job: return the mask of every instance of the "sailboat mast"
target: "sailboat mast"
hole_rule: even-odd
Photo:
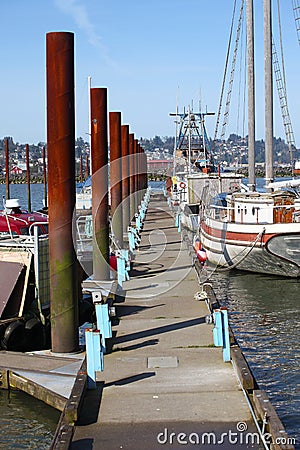
[[[265,153],[266,175],[265,174],[266,182],[266,186],[274,180],[273,159],[273,85],[272,62],[272,29],[271,6],[271,0],[264,0],[264,49],[265,71]]]
[[[254,29],[253,6],[253,0],[247,0],[246,7],[246,18],[247,40],[247,49],[248,71],[248,177],[249,181],[248,186],[251,191],[255,191],[255,121],[255,83],[254,60]]]

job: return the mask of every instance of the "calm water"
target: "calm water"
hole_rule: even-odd
[[[32,210],[37,210],[43,208],[44,188],[44,184],[31,184],[31,200]],[[21,208],[26,210],[28,205],[27,200],[27,186],[23,184],[10,184],[10,198],[16,198],[20,200]],[[6,194],[6,189],[5,184],[0,184],[0,209],[3,209],[3,198]]]
[[[300,374],[299,370],[300,356],[300,308],[299,281],[295,279],[280,278],[236,271],[232,272],[213,273],[212,280],[220,300],[229,307],[231,325],[261,389],[266,390],[282,421],[290,437],[297,438],[299,449],[300,435]],[[57,412],[37,401],[21,393],[9,394],[0,390],[0,448],[6,449],[15,448],[47,448],[58,419]],[[33,209],[42,208],[43,190],[43,185],[34,184],[32,188],[32,201]],[[26,208],[27,195],[25,185],[11,185],[11,197],[19,198],[23,207]],[[5,186],[0,184],[0,195],[5,194]],[[161,184],[156,186],[153,182],[153,187],[161,188]],[[45,447],[41,446],[41,442],[45,443]]]
[[[0,446],[1,450],[23,449],[35,449],[40,450],[49,448],[59,419],[59,412],[39,401],[24,393],[15,391],[9,392],[0,390]]]
[[[300,307],[299,284],[297,280],[236,271],[227,273],[214,272],[212,281],[221,302],[229,307],[231,327],[261,389],[265,390],[270,398],[290,437],[297,439],[299,449],[300,439],[300,373],[299,369],[300,361]]]

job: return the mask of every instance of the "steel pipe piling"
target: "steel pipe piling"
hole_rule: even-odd
[[[121,125],[121,129],[122,161],[122,193],[123,215],[123,233],[127,233],[126,232],[131,220],[130,213],[130,189],[129,182],[130,184],[129,158],[130,160],[129,153],[129,125]]]
[[[27,198],[28,210],[30,213],[31,209],[31,193],[30,178],[30,174],[29,155],[29,146],[30,145],[26,144],[26,173],[27,191]]]
[[[91,148],[92,170],[92,205],[93,227],[93,273],[94,279],[106,281],[110,279],[109,254],[109,217],[108,194],[108,134],[107,111],[107,88],[91,88]]]
[[[77,350],[78,344],[78,295],[76,278],[77,274],[76,258],[72,236],[72,221],[75,204],[75,118],[74,95],[74,34],[65,32],[54,32],[46,34],[47,93],[47,130],[48,152],[48,182],[49,204],[49,243],[50,277],[51,326],[52,352],[67,353]]]
[[[111,203],[111,210],[112,232],[114,235],[120,248],[123,248],[123,216],[122,193],[122,158],[121,160],[122,152],[121,125],[121,112],[110,112],[109,115],[110,143],[110,181]]]

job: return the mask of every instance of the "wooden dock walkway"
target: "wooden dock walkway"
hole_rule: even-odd
[[[97,390],[87,391],[71,445],[71,449],[130,449],[183,448],[194,448],[197,438],[205,443],[201,448],[213,448],[223,439],[221,448],[263,448],[258,445],[248,445],[244,442],[231,444],[228,437],[229,433],[256,432],[250,409],[232,365],[223,362],[222,349],[213,345],[212,325],[205,324],[205,318],[209,311],[205,303],[193,297],[201,289],[187,246],[174,224],[174,218],[165,200],[156,196],[152,196],[145,221],[140,248],[137,252],[130,281],[124,283],[125,300],[116,304],[119,323],[115,326],[112,352],[104,356],[104,372],[98,372]]]

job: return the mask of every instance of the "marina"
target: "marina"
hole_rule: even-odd
[[[215,370],[217,361],[211,359],[214,352],[216,352],[221,378],[219,382],[214,376],[206,378],[196,376],[197,364],[193,370],[193,377],[189,379],[188,384],[192,390],[194,397],[199,385],[201,394],[203,385],[205,392],[209,392],[208,386],[204,388],[209,379],[215,385],[221,382],[220,387],[224,381],[224,370],[232,381],[237,380],[236,375],[230,374],[227,364],[222,362],[222,356],[219,349],[212,347],[211,326],[207,325],[200,320],[199,324],[195,323],[203,331],[195,332],[191,326],[191,335],[186,335],[186,330],[181,338],[180,334],[181,326],[177,330],[178,337],[174,341],[175,323],[193,321],[189,318],[195,307],[197,318],[201,310],[203,319],[208,313],[207,305],[195,301],[192,294],[188,309],[181,309],[183,283],[178,283],[182,277],[188,277],[186,282],[191,287],[192,278],[195,292],[199,290],[199,286],[196,275],[191,267],[192,254],[186,253],[187,243],[180,244],[181,240],[175,224],[175,219],[170,211],[166,210],[166,200],[154,201],[152,208],[148,213],[149,224],[145,223],[143,240],[134,265],[135,269],[132,275],[132,281],[126,282],[125,287],[128,293],[124,302],[115,304],[120,323],[112,328],[116,330],[116,336],[113,341],[115,349],[111,354],[105,356],[105,368],[103,373],[99,372],[97,376],[99,386],[96,391],[87,391],[85,395],[88,402],[96,402],[99,409],[93,410],[95,424],[92,427],[91,438],[96,439],[103,439],[102,430],[104,430],[106,442],[110,435],[112,448],[115,448],[116,439],[132,448],[135,434],[133,424],[128,435],[126,422],[129,414],[138,414],[137,427],[137,435],[147,435],[149,439],[149,448],[154,448],[153,433],[157,435],[165,430],[156,425],[147,431],[142,424],[145,419],[148,424],[151,416],[148,410],[142,404],[149,404],[143,396],[147,396],[160,398],[163,391],[165,397],[169,391],[170,401],[173,402],[172,388],[175,381],[171,382],[169,371],[175,372],[176,378],[175,390],[178,396],[181,390],[180,386],[186,386],[186,382],[182,381],[189,371],[184,370],[185,365],[196,358],[189,353],[210,353],[209,359]],[[265,389],[275,405],[282,414],[281,418],[289,430],[289,436],[297,437],[297,404],[299,400],[295,387],[298,382],[297,361],[292,357],[286,359],[284,364],[277,364],[275,354],[266,361],[264,354],[269,345],[272,346],[273,333],[259,333],[259,326],[263,326],[264,330],[268,330],[271,320],[271,326],[281,321],[279,310],[271,311],[272,305],[266,311],[266,298],[263,293],[268,297],[268,287],[264,290],[265,285],[263,281],[260,293],[263,302],[260,308],[253,311],[246,309],[251,305],[250,290],[247,285],[241,289],[241,284],[237,284],[239,279],[246,279],[249,275],[244,276],[231,272],[231,276],[215,272],[212,279],[216,293],[222,305],[229,306],[230,322],[236,337],[247,358],[260,387]],[[110,409],[114,406],[110,402],[110,396],[106,401],[104,395],[116,395],[118,399],[124,390],[124,407],[121,408],[122,414],[120,418],[121,427],[110,425],[109,413],[116,417],[119,406],[119,401],[115,404],[116,411]],[[85,421],[85,414],[92,414],[83,405],[82,418],[76,431],[72,448],[83,448],[83,436],[90,429],[82,425]],[[201,428],[186,423],[179,428],[180,432],[193,433],[198,432],[199,436],[208,430],[215,430],[220,429],[220,421],[217,428],[208,428],[212,425],[203,426],[204,417]],[[248,320],[253,320],[253,332],[247,327],[247,339],[244,334],[244,326],[240,327],[239,323],[244,324],[244,320]],[[284,336],[283,341],[277,342],[284,347],[284,338],[288,338],[287,333],[290,328],[284,321],[280,335]],[[136,401],[142,401],[141,405],[125,401],[127,390],[130,396],[135,392]],[[147,369],[147,365],[142,369],[141,363],[152,357],[155,362],[155,367]],[[287,371],[291,373],[290,362],[294,368],[296,374],[287,380],[284,375]],[[147,279],[146,289],[136,289],[135,285],[137,286],[145,284],[143,277],[146,268]],[[297,353],[297,342],[291,342],[291,356]],[[163,415],[166,419],[173,409],[166,404]],[[97,421],[95,415],[106,423],[97,431]],[[238,307],[236,302],[240,302],[239,296],[242,291],[245,303]],[[176,289],[180,289],[181,294],[178,299],[180,303],[176,307]],[[145,332],[139,332],[136,323],[144,324]],[[279,293],[280,301],[285,301],[282,292],[286,290],[283,286]],[[162,221],[161,213],[167,211],[166,223]],[[177,379],[176,369],[180,368],[182,363],[180,379]],[[172,285],[175,281],[175,297],[172,298]],[[153,228],[159,223],[158,234],[153,233]],[[147,420],[140,411],[148,411]],[[221,428],[224,433],[229,426],[224,424]],[[189,405],[189,413],[183,416],[187,419],[192,412]],[[169,239],[171,243],[171,249],[165,247]],[[205,370],[209,370],[210,365],[205,362]],[[205,361],[207,357],[202,356],[198,361]],[[223,387],[222,388],[219,395],[225,396]],[[130,332],[130,326],[134,326],[135,332]],[[276,378],[276,382],[270,378],[271,373]],[[293,401],[284,401],[288,395]],[[276,347],[276,353],[280,354],[280,347]],[[124,415],[125,404],[129,411]],[[178,259],[178,249],[183,246]],[[97,403],[98,396],[102,398],[101,403]],[[141,389],[145,393],[141,396],[138,390]],[[153,189],[160,183],[152,183]],[[163,296],[167,296],[167,303],[163,301]],[[122,391],[114,392],[114,386]],[[119,375],[116,382],[115,369]],[[179,273],[175,267],[179,262]],[[286,293],[294,297],[293,291]],[[106,394],[105,383],[108,387],[108,394]],[[182,409],[180,409],[180,417],[183,418]],[[167,383],[168,388],[164,387],[166,377]],[[238,421],[242,420],[238,411]],[[169,419],[173,421],[177,413]],[[147,236],[149,234],[153,237],[149,240]],[[171,324],[167,325],[167,320],[171,320]],[[272,389],[275,382],[277,389]],[[155,380],[155,376],[159,376],[159,380]],[[247,420],[251,421],[247,412]],[[285,280],[280,279],[284,286]],[[146,331],[151,322],[151,328]],[[172,422],[166,422],[169,427]],[[202,271],[200,278],[205,275]],[[294,337],[298,332],[294,330]],[[161,339],[165,335],[167,340]],[[163,347],[158,346],[161,341]],[[209,394],[210,402],[213,398]],[[171,276],[174,270],[175,277]],[[171,232],[170,238],[166,237]],[[178,338],[179,344],[175,345]],[[269,372],[269,378],[265,374]],[[187,257],[186,266],[184,262]],[[297,285],[293,284],[295,290]],[[107,413],[109,418],[105,419]],[[151,214],[154,214],[154,221]],[[110,376],[110,366],[112,371]],[[183,393],[183,398],[187,395]],[[255,431],[250,426],[250,430]],[[203,397],[200,402],[202,405]]]
[[[239,18],[235,0],[223,84],[226,76],[234,21],[237,31],[221,139],[217,139],[224,85],[222,89],[214,141],[207,136],[205,119],[214,114],[191,103],[180,112],[176,104],[174,149],[153,149],[159,160],[151,164],[142,142],[124,120],[124,113],[110,108],[114,94],[105,87],[93,87],[88,76],[88,100],[89,144],[75,137],[77,118],[75,111],[75,33],[54,31],[46,33],[46,115],[47,145],[35,147],[34,172],[43,174],[43,184],[31,184],[29,144],[22,150],[8,137],[3,139],[5,185],[0,185],[3,204],[0,213],[0,398],[1,448],[104,449],[137,449],[214,447],[266,450],[294,450],[300,448],[299,346],[300,208],[300,183],[296,176],[296,149],[288,110],[285,74],[281,74],[272,34],[272,0],[264,0],[263,22],[264,42],[265,137],[263,163],[265,179],[256,178],[254,54],[254,21],[253,0],[241,1]],[[232,84],[243,18],[247,43],[244,66],[248,90],[248,134],[238,138],[243,145],[240,155],[246,162],[247,179],[240,173],[238,157],[232,167],[221,161],[221,152],[228,152],[224,136],[228,118]],[[274,180],[273,74],[276,80],[290,160],[291,177]],[[160,173],[166,182],[151,181],[150,167]],[[26,184],[11,185],[10,174],[26,178]],[[25,154],[25,172],[11,161]],[[296,25],[300,6],[293,6]],[[174,161],[163,159],[168,150]],[[156,136],[152,143],[168,142]],[[277,14],[281,33],[279,0]],[[86,156],[83,176],[83,152]]]

